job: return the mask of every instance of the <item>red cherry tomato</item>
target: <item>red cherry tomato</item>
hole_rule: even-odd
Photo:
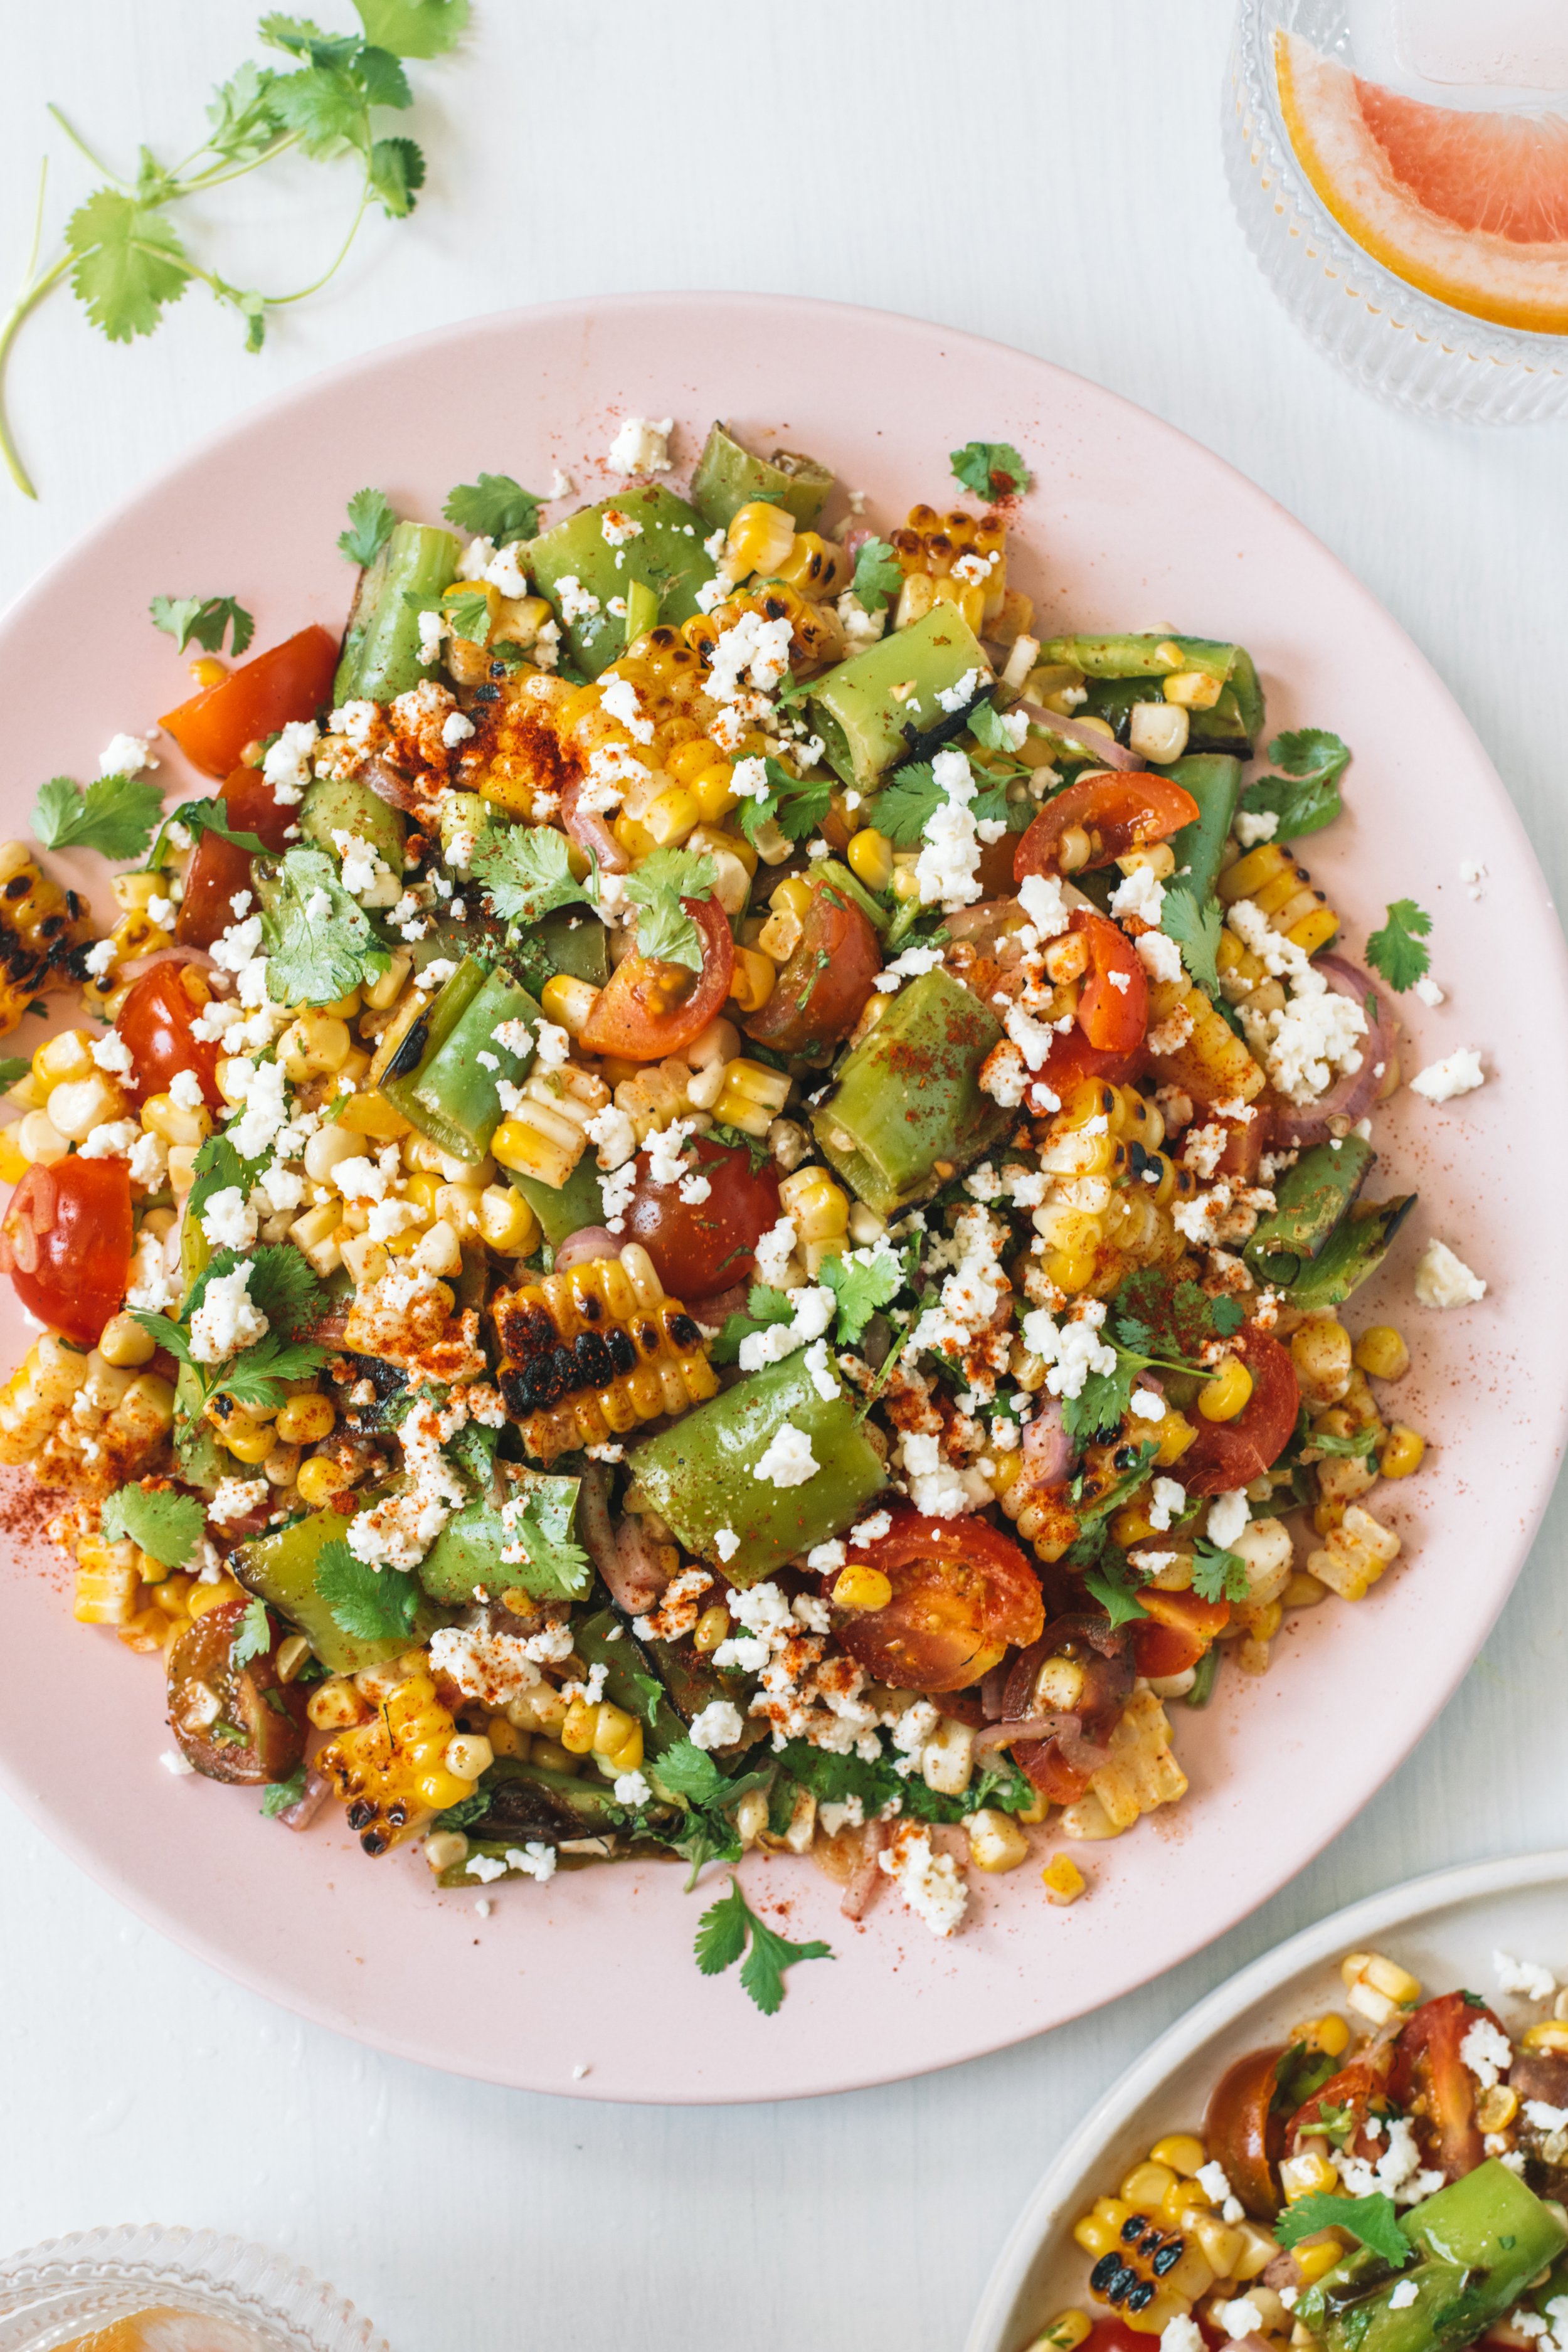
[[[1110,1628],[1102,1615],[1070,1614],[1055,1619],[1046,1634],[1013,1663],[1003,1695],[1004,1717],[1016,1721],[1058,1711],[1053,1701],[1040,1697],[1041,1669],[1052,1661],[1068,1660],[1080,1670],[1081,1688],[1070,1714],[1083,1740],[1102,1743],[1120,1718],[1134,1682],[1135,1670],[1127,1627]],[[1071,1762],[1063,1752],[1060,1736],[1016,1742],[1012,1750],[1014,1760],[1036,1788],[1058,1803],[1068,1804],[1083,1795],[1089,1786],[1093,1766]]]
[[[1255,1384],[1247,1403],[1233,1421],[1220,1423],[1194,1415],[1199,1435],[1180,1457],[1173,1473],[1190,1496],[1213,1496],[1244,1486],[1272,1465],[1286,1445],[1297,1423],[1300,1401],[1297,1374],[1289,1350],[1266,1332],[1247,1325],[1229,1342],[1234,1352],[1244,1360]]]
[[[718,1014],[729,994],[733,971],[733,942],[727,918],[716,900],[687,898],[680,902],[702,935],[701,971],[694,974],[679,964],[647,959],[634,951],[621,962],[598,997],[580,1039],[586,1052],[645,1062],[662,1059],[694,1041]]]
[[[647,1154],[638,1157],[637,1187],[626,1211],[626,1237],[646,1246],[666,1290],[686,1303],[701,1300],[748,1280],[755,1269],[754,1244],[781,1217],[777,1171],[771,1162],[753,1173],[750,1152],[699,1137],[690,1148],[710,1188],[708,1200],[693,1205],[681,1201],[679,1185],[656,1185],[651,1179]]]
[[[237,920],[231,903],[235,895],[251,886],[252,856],[215,832],[206,831],[199,837],[188,870],[174,936],[183,943],[207,948]],[[230,831],[253,834],[268,850],[279,855],[288,845],[287,830],[298,818],[298,809],[279,803],[261,769],[238,765],[227,778],[220,793]]]
[[[84,1348],[92,1348],[123,1299],[132,1260],[133,1233],[129,1170],[124,1160],[71,1157],[48,1167],[32,1165],[17,1184],[0,1226],[0,1269],[8,1273],[20,1303],[54,1330]]]
[[[1283,2152],[1294,2152],[1300,2139],[1310,2135],[1322,2108],[1349,2109],[1355,2121],[1354,2134],[1344,2145],[1347,2153],[1373,2158],[1385,2151],[1385,2146],[1366,2134],[1362,2127],[1368,2115],[1385,2112],[1391,2105],[1388,2086],[1394,2054],[1392,2043],[1370,2050],[1331,2077],[1290,2117],[1282,2143]]]
[[[1152,1678],[1180,1675],[1195,1664],[1228,1622],[1231,1613],[1229,1601],[1207,1601],[1190,1591],[1167,1592],[1150,1588],[1141,1591],[1138,1597],[1147,1613],[1145,1619],[1132,1625],[1133,1657],[1138,1674]]]
[[[1126,1055],[1141,1045],[1148,1026],[1148,989],[1146,973],[1131,940],[1115,922],[1089,909],[1077,908],[1070,917],[1070,930],[1085,937],[1089,963],[1078,1003],[1078,1023],[1089,1046],[1098,1051]]]
[[[1037,1084],[1041,1084],[1060,1101],[1065,1099],[1068,1088],[1083,1077],[1102,1078],[1114,1085],[1127,1084],[1142,1074],[1147,1058],[1141,1045],[1128,1053],[1100,1052],[1090,1045],[1081,1028],[1076,1024],[1068,1031],[1058,1033]]]
[[[842,1644],[868,1674],[891,1687],[940,1692],[961,1689],[978,1681],[1012,1646],[1037,1641],[1045,1615],[1036,1571],[1018,1546],[980,1517],[931,1518],[910,1508],[898,1508],[887,1536],[848,1551],[849,1564],[881,1571],[893,1586],[886,1607],[872,1611],[834,1611],[834,1630]],[[829,1571],[823,1589],[830,1599],[837,1573]]]
[[[1283,2118],[1274,2110],[1279,2063],[1286,2053],[1281,2045],[1253,2052],[1234,2063],[1212,2092],[1205,2119],[1204,2143],[1211,2158],[1221,2163],[1237,2198],[1255,2220],[1272,2221],[1283,2201],[1275,2169],[1287,2144]]]
[[[1149,2335],[1137,2332],[1123,2319],[1113,2315],[1096,2320],[1079,2352],[1150,2352],[1152,2339]]]
[[[319,625],[312,625],[231,671],[224,679],[181,704],[160,721],[195,766],[213,778],[226,777],[238,765],[244,748],[291,722],[311,719],[331,698],[339,655],[338,640]]]
[[[1057,872],[1061,835],[1071,826],[1089,834],[1093,849],[1081,871],[1102,866],[1131,849],[1163,840],[1200,816],[1197,802],[1173,780],[1146,771],[1127,775],[1102,773],[1082,778],[1058,793],[1042,808],[1018,843],[1015,855],[1014,877],[1018,883],[1030,874]]]
[[[166,1091],[176,1072],[189,1069],[199,1078],[207,1107],[216,1112],[223,1105],[215,1073],[223,1050],[218,1041],[198,1041],[192,1032],[199,1009],[185,991],[181,976],[184,967],[167,961],[155,965],[132,985],[114,1025],[136,1062],[136,1075],[126,1086],[132,1100],[139,1106],[153,1095]]]
[[[1474,2117],[1477,2081],[1465,2065],[1459,2050],[1471,2026],[1483,2021],[1503,2031],[1491,2010],[1460,1990],[1425,2002],[1413,2014],[1396,2042],[1388,2091],[1394,2104],[1412,2117],[1424,2165],[1441,2168],[1449,2181],[1460,2178],[1484,2161],[1483,2135]]]
[[[795,1054],[837,1043],[854,1027],[870,994],[882,961],[875,929],[858,908],[844,900],[828,887],[818,887],[805,918],[800,942],[780,971],[772,995],[758,1011],[742,1019],[746,1034],[783,1054]]]
[[[232,1647],[248,1610],[244,1600],[206,1612],[180,1634],[168,1653],[169,1718],[181,1748],[197,1772],[225,1782],[257,1785],[287,1780],[302,1760],[305,1740],[305,1699],[297,1684],[280,1684],[275,1659],[277,1627],[269,1614],[268,1622],[273,1647],[237,1665]]]

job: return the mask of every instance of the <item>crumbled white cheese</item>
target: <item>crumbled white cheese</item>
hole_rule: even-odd
[[[624,419],[606,454],[609,467],[624,475],[660,473],[670,469],[668,442],[674,425],[672,416],[657,421],[636,415]]]
[[[538,1685],[542,1677],[524,1637],[475,1624],[439,1628],[430,1638],[429,1654],[432,1670],[452,1681],[465,1695],[483,1701],[493,1709],[500,1709]]]
[[[900,1442],[899,1455],[915,1508],[929,1517],[947,1517],[966,1514],[976,1507],[962,1475],[942,1455],[939,1438],[932,1433],[905,1432]]]
[[[1247,1495],[1243,1488],[1222,1493],[1210,1503],[1207,1519],[1207,1536],[1210,1542],[1221,1549],[1231,1549],[1248,1523],[1250,1511]]]
[[[889,993],[895,992],[904,980],[920,976],[942,964],[943,958],[942,948],[916,946],[905,950],[874,978],[873,986],[879,992]]]
[[[204,1093],[200,1079],[193,1070],[182,1069],[173,1075],[168,1090],[172,1101],[180,1108],[191,1111],[200,1110],[204,1103]]]
[[[134,1061],[126,1044],[117,1032],[111,1030],[104,1036],[94,1042],[91,1050],[93,1061],[98,1067],[117,1077],[130,1078],[134,1073]]]
[[[1019,883],[1017,894],[1022,908],[1041,940],[1049,940],[1068,929],[1070,923],[1070,910],[1066,900],[1060,877],[1054,874],[1029,874]]]
[[[698,1713],[689,1727],[688,1737],[694,1747],[707,1750],[732,1746],[741,1739],[744,1727],[739,1711],[731,1700],[712,1700]]]
[[[247,1294],[252,1265],[247,1262],[226,1276],[211,1277],[191,1323],[190,1345],[192,1354],[198,1363],[214,1365],[226,1361],[232,1355],[264,1337],[269,1328],[267,1316],[252,1303]]]
[[[161,764],[150,752],[151,737],[139,737],[124,731],[114,735],[100,755],[100,776],[122,775],[132,777],[147,770],[155,769]]]
[[[287,722],[264,756],[263,775],[279,803],[287,806],[300,803],[311,779],[313,749],[320,735],[314,719]]]
[[[1234,830],[1243,848],[1248,850],[1274,838],[1279,827],[1279,813],[1272,811],[1253,813],[1241,810],[1234,819]]]
[[[1159,1532],[1167,1531],[1186,1507],[1186,1491],[1181,1484],[1170,1477],[1156,1477],[1153,1482],[1148,1510],[1150,1525]]]
[[[1479,1087],[1486,1082],[1478,1048],[1461,1046],[1441,1060],[1427,1066],[1409,1080],[1410,1089],[1436,1105]]]
[[[1493,1949],[1492,1965],[1500,1990],[1534,2002],[1542,2002],[1551,1998],[1557,1988],[1554,1975],[1542,1964],[1526,1959],[1516,1958],[1500,1949]]]
[[[1238,2341],[1248,2336],[1260,2334],[1263,2326],[1262,2315],[1256,2303],[1246,2296],[1212,2305],[1214,2315],[1232,2342]]]
[[[201,1216],[202,1232],[213,1248],[227,1248],[241,1251],[247,1249],[257,1241],[258,1218],[239,1186],[228,1186],[209,1195]]]
[[[1514,2055],[1511,2042],[1489,2018],[1479,2018],[1469,2026],[1460,2044],[1459,2053],[1462,2064],[1471,2073],[1483,2089],[1489,2089],[1510,2069]]]
[[[1428,1242],[1415,1270],[1414,1287],[1418,1303],[1432,1308],[1444,1308],[1477,1302],[1486,1295],[1487,1283],[1474,1274],[1447,1244],[1435,1237]]]
[[[893,1879],[910,1909],[941,1939],[951,1936],[960,1924],[967,1906],[967,1889],[952,1857],[933,1851],[930,1831],[923,1823],[900,1822],[889,1846],[879,1856],[879,1868]]]
[[[231,1476],[222,1478],[206,1507],[206,1517],[209,1524],[227,1526],[267,1506],[271,1490],[264,1478],[247,1480]]]
[[[1424,974],[1414,983],[1414,993],[1426,1005],[1435,1009],[1442,1005],[1447,1000],[1445,992],[1438,983],[1428,974]]]
[[[79,1156],[88,1160],[125,1157],[133,1150],[141,1132],[136,1120],[127,1118],[103,1123],[93,1127],[85,1139],[79,1147]]]
[[[950,716],[966,709],[973,701],[982,683],[982,672],[977,668],[971,668],[947,688],[939,690],[936,698],[940,708]]]
[[[741,1539],[731,1528],[725,1526],[716,1529],[713,1537],[714,1548],[721,1561],[726,1563],[736,1554],[741,1545]]]
[[[1119,918],[1135,917],[1157,929],[1163,911],[1164,893],[1162,883],[1148,867],[1141,866],[1125,875],[1111,895],[1109,907],[1111,914]]]
[[[974,902],[983,895],[977,875],[981,849],[971,808],[977,789],[967,758],[962,751],[950,748],[936,752],[931,763],[933,780],[943,796],[928,821],[921,849],[916,864],[915,876],[921,903],[955,908]]]
[[[802,1486],[816,1475],[819,1466],[812,1449],[809,1435],[787,1422],[784,1423],[752,1468],[752,1478],[771,1484],[781,1490]]]
[[[1071,1399],[1080,1396],[1089,1373],[1108,1375],[1116,1371],[1116,1350],[1099,1337],[1107,1314],[1103,1301],[1080,1300],[1076,1317],[1059,1324],[1047,1308],[1034,1309],[1023,1318],[1022,1333],[1026,1348],[1047,1363],[1047,1386],[1052,1395]]]

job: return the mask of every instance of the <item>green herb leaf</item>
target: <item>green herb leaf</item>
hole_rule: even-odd
[[[1245,1311],[1239,1301],[1226,1295],[1211,1299],[1208,1309],[1209,1318],[1215,1331],[1219,1337],[1231,1337],[1240,1328],[1245,1320]]]
[[[118,1489],[103,1506],[101,1523],[104,1538],[110,1542],[130,1539],[165,1567],[175,1570],[186,1567],[205,1528],[205,1508],[200,1498],[165,1489],[149,1489],[132,1483]]]
[[[426,168],[424,154],[416,143],[405,136],[375,140],[370,150],[367,171],[368,183],[384,214],[391,218],[405,218],[415,207],[417,193],[426,181]]]
[[[258,22],[259,37],[294,56],[322,66],[342,66],[353,60],[362,45],[355,35],[326,35],[310,20],[271,11]]]
[[[795,1310],[785,1293],[770,1286],[756,1284],[750,1290],[747,1314],[731,1313],[728,1318],[718,1339],[711,1344],[712,1361],[721,1365],[738,1361],[741,1340],[771,1325],[792,1323]]]
[[[354,493],[348,501],[349,527],[338,536],[337,547],[349,561],[363,568],[373,563],[395,526],[395,516],[384,492],[368,487]]]
[[[244,654],[254,636],[254,617],[232,596],[172,598],[156,594],[151,601],[150,611],[155,626],[174,637],[179,652],[184,652],[193,640],[209,653],[216,653],[221,648],[226,632],[231,632],[230,651],[236,658]]]
[[[31,1068],[31,1061],[26,1056],[0,1056],[0,1092],[5,1092],[17,1084],[27,1075]]]
[[[702,940],[696,923],[681,905],[682,898],[708,899],[718,877],[712,858],[681,848],[662,847],[656,850],[626,877],[625,895],[638,906],[637,952],[647,959],[673,962],[700,972],[702,962]]]
[[[328,50],[342,50],[345,45],[319,36],[310,44],[313,60],[294,72],[276,78],[271,100],[282,121],[296,134],[305,155],[321,161],[352,149],[367,158],[370,144],[367,98],[349,63],[329,62]],[[267,29],[291,21],[271,17],[262,21],[262,37],[274,38],[277,46],[288,47],[294,45]],[[345,44],[351,59],[359,49],[357,41]]]
[[[437,1814],[434,1824],[437,1830],[467,1830],[475,1822],[484,1818],[490,1809],[491,1794],[481,1787],[476,1787],[473,1793]]]
[[[672,1794],[700,1809],[710,1810],[739,1796],[742,1789],[722,1771],[709,1753],[683,1737],[653,1759],[652,1769],[662,1785]]]
[[[326,1004],[353,991],[366,977],[386,971],[391,959],[379,945],[364,911],[342,887],[334,861],[319,847],[289,849],[278,867],[273,904],[262,910],[262,941],[268,961],[268,989],[275,1002],[297,1004]]]
[[[944,797],[934,780],[931,762],[910,762],[898,771],[864,813],[866,823],[875,826],[895,848],[919,848],[923,839],[931,817]]]
[[[1143,1366],[1138,1356],[1119,1350],[1116,1370],[1110,1373],[1089,1371],[1078,1396],[1063,1400],[1063,1430],[1078,1449],[1102,1433],[1109,1435],[1118,1430],[1129,1412],[1131,1391]]]
[[[768,792],[760,798],[743,797],[735,814],[747,841],[754,843],[759,829],[771,820],[790,841],[805,840],[816,832],[830,805],[832,786],[828,778],[797,779],[779,761],[769,756],[764,762]]]
[[[858,1343],[873,1314],[892,1301],[902,1284],[902,1267],[891,1245],[880,1245],[823,1260],[818,1280],[834,1292],[838,1304],[835,1336],[839,1346]]]
[[[88,847],[117,861],[139,856],[146,848],[162,813],[162,792],[156,783],[142,778],[114,775],[95,779],[84,790],[68,777],[50,777],[39,789],[30,822],[34,836],[47,848]]]
[[[164,1314],[130,1308],[132,1318],[179,1362],[197,1373],[199,1379],[205,1379],[204,1368],[198,1365],[191,1352],[187,1336],[180,1325]]]
[[[1387,905],[1385,925],[1368,938],[1366,958],[1397,992],[1405,992],[1427,972],[1430,960],[1427,949],[1421,943],[1432,931],[1432,919],[1414,900],[1404,898]]]
[[[305,1792],[306,1769],[302,1762],[289,1779],[266,1785],[262,1794],[261,1811],[264,1817],[274,1818],[302,1800]]]
[[[334,1538],[321,1549],[315,1569],[315,1589],[341,1630],[354,1639],[368,1640],[401,1638],[414,1632],[420,1591],[410,1575],[389,1569],[378,1570],[357,1559],[342,1538]]]
[[[1032,479],[1023,459],[1011,445],[973,441],[951,453],[950,462],[954,478],[966,488],[988,503],[1025,494]]]
[[[527,491],[510,476],[480,472],[477,483],[455,487],[442,509],[446,520],[474,535],[489,537],[500,546],[517,540],[532,538],[538,531],[540,498]]]
[[[1353,2198],[1316,2191],[1299,2200],[1276,2219],[1273,2228],[1280,2245],[1288,2249],[1329,2228],[1342,2228],[1396,2269],[1403,2269],[1412,2257],[1413,2247],[1402,2230],[1393,2200],[1385,2192]]]
[[[1323,1456],[1351,1458],[1369,1456],[1375,1449],[1378,1440],[1378,1431],[1375,1423],[1369,1423],[1346,1435],[1327,1432],[1316,1433],[1308,1429],[1304,1433],[1304,1444]]]
[[[274,76],[248,61],[241,65],[228,80],[217,86],[205,110],[210,128],[208,145],[215,155],[234,163],[249,164],[260,159],[278,137],[281,126],[271,108],[269,91]]]
[[[773,2016],[780,2007],[784,1997],[784,1970],[804,1960],[834,1957],[829,1946],[819,1940],[795,1944],[774,1933],[750,1909],[731,1873],[730,1895],[719,1898],[700,1917],[694,1947],[699,1968],[706,1976],[722,1972],[739,1959],[750,1936],[750,1950],[740,1971],[742,1986],[763,2013]]]
[[[759,1138],[741,1129],[721,1122],[707,1130],[705,1139],[721,1145],[730,1150],[746,1150],[750,1157],[751,1172],[754,1174],[772,1162],[773,1153],[764,1138]],[[30,1064],[24,1062],[21,1068],[30,1067]]]
[[[397,57],[427,59],[447,53],[457,43],[469,20],[469,0],[353,0],[369,40]]]
[[[489,894],[493,912],[503,920],[533,924],[553,909],[579,901],[591,902],[594,894],[589,884],[576,881],[571,873],[567,838],[552,827],[543,825],[487,824],[477,838],[469,866]]]
[[[1200,901],[1191,891],[1175,883],[1165,885],[1160,929],[1180,947],[1183,961],[1193,982],[1213,997],[1219,993],[1217,956],[1222,927],[1222,913],[1217,900],[1211,896]]]
[[[283,1402],[285,1384],[315,1373],[328,1359],[330,1350],[311,1341],[288,1341],[270,1332],[229,1361],[212,1388],[211,1394],[226,1393],[243,1405],[253,1410],[270,1410]]]
[[[1268,755],[1285,772],[1262,778],[1244,788],[1238,806],[1250,814],[1274,814],[1279,820],[1273,838],[1289,842],[1321,829],[1334,821],[1343,810],[1338,783],[1352,758],[1349,747],[1336,735],[1323,730],[1309,729],[1279,734],[1268,746]]]
[[[1250,1583],[1245,1561],[1237,1553],[1217,1547],[1203,1537],[1195,1542],[1192,1589],[1205,1601],[1245,1601],[1250,1591]]]
[[[455,636],[473,645],[483,646],[488,636],[489,625],[489,601],[482,590],[468,589],[457,592],[445,600],[442,608]]]
[[[228,824],[226,803],[216,798],[187,802],[164,814],[156,836],[147,856],[148,870],[160,868],[165,861],[165,846],[170,826],[177,822],[185,826],[195,838],[209,831],[253,856],[271,856],[257,835],[247,831],[233,831]]]
[[[272,1638],[270,1622],[266,1602],[258,1595],[248,1601],[231,1642],[230,1661],[237,1668],[270,1651]]]
[[[177,231],[154,205],[106,186],[94,193],[67,221],[64,240],[74,257],[70,283],[92,321],[113,341],[153,332],[164,307],[181,297],[194,274]]]
[[[403,111],[413,105],[413,91],[400,60],[386,48],[368,43],[359,49],[353,66],[368,103]]]
[[[508,1563],[511,1577],[535,1598],[577,1599],[587,1591],[592,1577],[592,1562],[571,1531],[576,1499],[576,1481],[559,1478],[531,1491],[510,1530],[510,1543],[525,1552],[523,1563]]]
[[[902,568],[889,542],[875,538],[863,542],[857,554],[852,590],[866,613],[874,613],[886,608],[900,592],[903,576]]]
[[[1088,1566],[1081,1570],[1081,1581],[1106,1611],[1112,1626],[1144,1619],[1149,1614],[1136,1598],[1122,1571],[1119,1573],[1107,1556],[1098,1566]]]

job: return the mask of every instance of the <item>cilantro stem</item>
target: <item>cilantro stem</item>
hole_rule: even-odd
[[[219,163],[188,179],[183,177],[184,164],[174,177],[174,184],[179,195],[185,196],[226,184],[254,171],[298,144],[301,134],[289,132],[281,136],[264,151],[250,160],[233,164]],[[197,150],[198,154],[208,151]]]
[[[55,119],[72,143],[92,166],[121,190],[130,191],[132,184],[105,163],[87,143],[58,105],[49,100],[46,109]]]
[[[37,492],[22,461],[13,437],[5,402],[5,380],[10,352],[22,323],[69,268],[69,254],[65,255],[40,278],[34,278],[41,243],[47,167],[47,156],[41,165],[33,234],[18,297],[0,324],[0,452],[13,482],[25,496],[37,501]]]

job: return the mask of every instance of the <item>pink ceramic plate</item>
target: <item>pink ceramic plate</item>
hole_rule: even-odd
[[[838,1916],[837,1891],[807,1863],[750,1861],[745,1883],[797,1935],[826,1935],[838,1959],[795,1970],[782,2013],[763,2019],[731,1979],[702,1979],[690,1958],[698,1910],[675,1866],[624,1865],[502,1890],[483,1921],[468,1895],[437,1897],[416,1853],[369,1862],[339,1826],[296,1836],[259,1819],[254,1797],[166,1776],[157,1667],[71,1622],[61,1567],[18,1542],[6,1584],[0,1763],[16,1800],[92,1873],[152,1922],[247,1984],[321,2021],[404,2055],[500,2082],[617,2100],[751,2101],[868,2084],[966,2058],[1048,2027],[1142,1984],[1244,1916],[1321,1849],[1414,1746],[1476,1654],[1521,1562],[1556,1473],[1568,1383],[1568,1260],[1549,1246],[1568,1136],[1563,1092],[1539,1080],[1568,1061],[1563,943],[1538,868],[1500,782],[1444,688],[1387,614],[1300,525],[1208,453],[1113,396],[1037,360],[910,320],[804,302],[700,294],[551,308],[449,331],[330,376],[200,453],[52,570],[0,630],[10,827],[21,830],[37,781],[60,770],[86,776],[115,730],[140,730],[186,689],[183,666],[142,618],[152,593],[237,593],[256,613],[262,646],[313,620],[341,625],[353,581],[334,545],[348,495],[367,482],[432,520],[450,486],[488,467],[542,487],[558,463],[595,496],[618,417],[675,415],[677,458],[689,464],[715,415],[755,444],[817,452],[887,530],[916,499],[952,500],[946,453],[974,436],[1014,441],[1035,470],[1011,559],[1048,628],[1175,627],[1248,644],[1266,678],[1272,725],[1326,724],[1355,746],[1348,818],[1310,853],[1357,954],[1388,898],[1410,895],[1434,913],[1434,971],[1450,994],[1440,1012],[1407,1000],[1407,1070],[1464,1044],[1481,1047],[1491,1076],[1484,1090],[1442,1109],[1400,1097],[1384,1190],[1422,1189],[1384,1287],[1416,1352],[1398,1408],[1435,1443],[1423,1475],[1380,1496],[1408,1554],[1361,1605],[1331,1602],[1295,1620],[1259,1683],[1228,1673],[1207,1713],[1173,1708],[1191,1795],[1114,1844],[1081,1849],[1092,1892],[1069,1912],[1047,1907],[1035,1867],[979,1885],[964,1932],[939,1945],[886,1894],[858,1931]],[[1446,1236],[1490,1285],[1483,1306],[1438,1316],[1413,1305],[1409,1271],[1427,1234]],[[15,1361],[26,1338],[7,1298],[1,1316]],[[1479,898],[1459,878],[1464,860],[1486,865]]]

